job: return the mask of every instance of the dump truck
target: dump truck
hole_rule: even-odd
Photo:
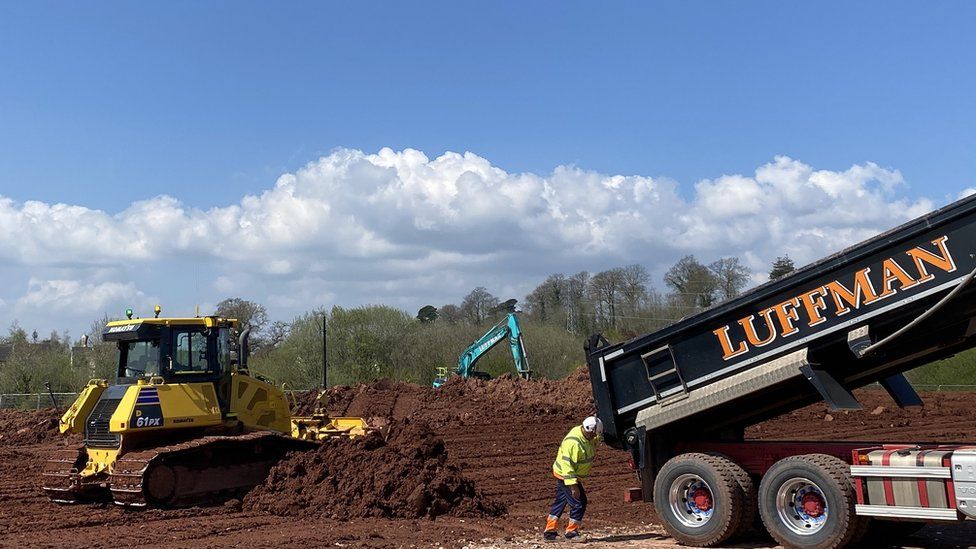
[[[133,318],[129,309],[126,320],[109,322],[102,333],[103,341],[117,344],[117,374],[114,380],[91,379],[59,421],[60,432],[84,435],[84,445],[59,451],[45,464],[43,489],[52,501],[63,504],[90,501],[111,501],[126,507],[195,505],[237,495],[264,481],[271,467],[289,452],[313,449],[325,438],[362,436],[373,429],[361,418],[330,418],[321,408],[308,417],[293,417],[284,392],[267,380],[249,373],[247,366],[249,329],[240,330],[238,320],[214,316],[187,318],[159,318],[160,310],[157,305],[154,318]]]
[[[878,383],[900,407],[922,406],[921,399],[903,373],[976,346],[976,195],[944,207],[655,332],[614,345],[597,333],[586,342],[587,363],[599,416],[604,422],[606,443],[629,452],[640,485],[626,492],[625,500],[651,502],[668,533],[685,545],[717,546],[755,527],[764,528],[786,547],[838,547],[857,543],[871,527],[886,533],[907,532],[929,522],[948,523],[976,518],[976,443],[928,444],[921,441],[804,441],[815,431],[823,439],[824,424],[796,424],[796,441],[752,441],[743,436],[747,427],[822,400],[832,409],[859,409],[853,390]]]

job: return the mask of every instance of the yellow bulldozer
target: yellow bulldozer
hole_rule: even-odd
[[[249,329],[238,332],[238,320],[213,316],[189,318],[159,318],[160,310],[157,305],[154,318],[133,318],[129,309],[127,319],[108,323],[102,334],[104,340],[118,346],[116,380],[92,379],[59,421],[60,432],[84,435],[84,446],[59,452],[44,466],[45,492],[57,503],[112,500],[122,506],[187,506],[238,495],[263,481],[271,467],[291,451],[309,450],[328,437],[356,437],[373,430],[363,418],[330,418],[320,409],[309,417],[293,417],[283,390],[247,371]]]

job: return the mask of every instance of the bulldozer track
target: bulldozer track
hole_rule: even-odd
[[[42,472],[42,476],[44,480],[43,490],[54,503],[76,503],[80,498],[78,483],[75,480],[79,472],[77,466],[80,460],[84,459],[85,451],[84,446],[75,448],[58,450],[52,457],[48,459]]]
[[[117,505],[136,508],[156,504],[171,506],[185,506],[208,502],[223,495],[244,490],[262,482],[269,469],[289,451],[312,448],[314,443],[292,439],[273,432],[255,432],[241,435],[208,436],[169,445],[138,450],[124,454],[114,464],[109,480],[112,497]]]

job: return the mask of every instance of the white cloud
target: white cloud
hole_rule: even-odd
[[[16,309],[28,313],[35,310],[64,311],[75,313],[98,313],[112,306],[116,306],[121,303],[133,303],[145,301],[145,294],[137,289],[134,283],[112,282],[93,283],[76,280],[43,280],[31,278],[28,283],[27,292],[16,303]]]
[[[224,293],[240,292],[283,308],[282,316],[323,304],[313,300],[333,299],[346,303],[384,302],[406,306],[438,298],[455,300],[477,285],[530,289],[550,272],[587,269],[593,271],[637,261],[654,269],[671,264],[682,255],[693,252],[705,260],[737,254],[756,272],[764,272],[773,258],[787,253],[802,265],[933,209],[932,201],[900,199],[896,193],[905,183],[900,172],[868,162],[840,171],[820,170],[783,155],[747,174],[727,174],[695,183],[692,198],[683,198],[675,181],[659,178],[605,174],[561,165],[548,174],[508,173],[477,154],[448,152],[432,160],[420,151],[382,149],[376,155],[342,148],[278,179],[271,188],[227,206],[203,210],[164,195],[140,201],[115,214],[67,204],[18,203],[0,196],[0,259],[32,271],[27,293],[17,301],[17,309],[70,306],[92,311],[114,304],[146,298],[136,287],[148,284],[133,268],[190,270],[197,301],[218,301],[223,295],[200,294],[200,287]],[[183,279],[160,291],[172,300],[184,299]],[[55,277],[33,274],[57,270]]]
[[[976,188],[970,187],[960,192],[958,198],[961,199],[976,194]]]

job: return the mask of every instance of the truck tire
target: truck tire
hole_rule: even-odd
[[[716,453],[709,453],[710,455],[720,458],[726,462],[726,467],[738,483],[743,496],[742,504],[740,508],[742,513],[740,528],[732,537],[738,538],[756,530],[762,530],[762,524],[758,512],[758,500],[757,489],[752,478],[746,470],[726,456]]]
[[[672,458],[661,469],[656,478],[654,486],[654,503],[657,514],[668,534],[682,544],[701,547],[709,547],[722,544],[741,531],[745,516],[743,511],[745,496],[735,473],[737,465],[724,457],[700,453],[688,453]]]
[[[865,533],[870,521],[855,514],[856,497],[848,464],[836,457],[820,454],[811,454],[782,459],[772,466],[764,476],[760,484],[758,496],[759,510],[765,527],[775,540],[786,547],[808,549],[832,549],[857,543]]]

